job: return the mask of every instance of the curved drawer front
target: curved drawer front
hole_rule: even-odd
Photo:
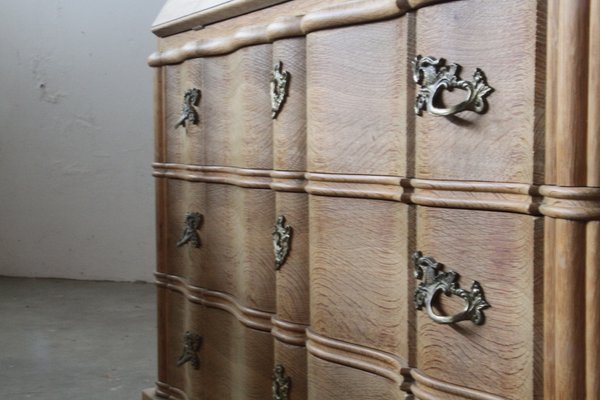
[[[463,67],[457,72],[460,78],[471,81],[476,70],[480,69],[492,90],[486,98],[488,106],[484,114],[468,111],[444,117],[425,112],[416,118],[416,177],[438,179],[538,183],[543,176],[543,136],[544,84],[537,78],[543,74],[545,66],[538,56],[545,51],[544,43],[536,41],[536,34],[545,28],[544,10],[538,16],[538,2],[517,0],[497,1],[474,0],[445,3],[420,9],[416,13],[416,54],[445,59],[447,65],[455,63]],[[464,90],[443,93],[443,102],[447,107],[460,103],[466,95]]]
[[[167,189],[167,245],[167,273],[183,277],[192,285],[231,294],[245,306],[267,311],[275,311],[275,275],[273,265],[273,248],[271,234],[275,217],[275,193],[267,190],[250,189],[227,185],[169,179]],[[191,242],[181,244],[186,230],[186,216],[190,213],[198,213],[202,216],[200,224],[196,232],[200,242],[198,246]]]
[[[272,71],[272,52],[271,45],[261,45],[240,49],[231,54],[215,57],[186,60],[183,64],[164,66],[164,83],[166,92],[164,108],[165,116],[164,126],[166,149],[166,162],[199,165],[233,166],[251,168],[273,168],[273,157],[272,120],[270,114],[271,103],[269,89]],[[185,92],[196,88],[200,93],[197,102],[189,107],[197,116],[197,123],[192,123],[189,119],[183,123],[180,122],[185,114]]]
[[[491,306],[482,310],[484,317],[478,325],[469,320],[447,324],[435,323],[424,310],[417,312],[416,339],[416,367],[433,378],[461,386],[492,393],[514,400],[541,397],[540,375],[541,355],[541,341],[533,339],[541,337],[541,304],[543,248],[541,219],[506,213],[440,209],[417,207],[417,248],[443,265],[437,268],[447,274],[452,270],[458,274],[457,285],[471,292],[479,290],[471,286],[474,281],[478,282],[484,299]],[[433,302],[433,313],[440,315],[456,315],[465,308],[465,301],[457,295],[447,296],[440,294]]]

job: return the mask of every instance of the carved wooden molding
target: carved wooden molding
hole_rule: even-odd
[[[161,52],[155,52],[148,58],[148,64],[153,67],[158,67],[171,64],[178,64],[188,59],[209,56],[223,55],[247,46],[270,43],[276,40],[284,38],[302,36],[315,31],[365,23],[383,20],[402,15],[409,11],[421,7],[441,2],[444,0],[407,0],[403,1],[391,0],[360,0],[325,8],[321,10],[310,12],[302,16],[294,16],[280,17],[268,24],[241,28],[228,35],[209,39],[204,39],[189,42],[180,47],[168,49]]]
[[[193,166],[177,164],[154,163],[154,177],[175,179],[196,182],[221,183],[245,188],[264,189],[287,192],[305,192],[312,195],[355,198],[378,199],[432,207],[467,209],[510,212],[531,215],[543,215],[555,218],[586,221],[591,220],[600,220],[600,188],[576,187],[541,186],[522,183],[479,182],[467,181],[449,181],[408,178],[388,176],[329,174],[250,169],[233,167]]]
[[[410,376],[414,379],[414,383],[410,386],[410,390],[419,398],[428,399],[432,398],[439,399],[448,397],[450,395],[455,396],[459,396],[466,399],[479,400],[504,400],[504,398],[500,397],[480,391],[452,384],[438,380],[427,375],[417,369],[410,369]]]
[[[262,331],[270,332],[272,328],[271,319],[273,314],[240,305],[234,297],[225,293],[200,288],[189,284],[183,278],[173,275],[157,272],[155,275],[157,286],[166,288],[180,293],[189,301],[200,304],[208,307],[220,309],[228,312],[234,316],[244,325],[250,328]]]
[[[400,384],[405,380],[401,372],[402,368],[407,367],[407,362],[389,353],[323,336],[308,328],[306,331],[308,340],[306,344],[307,348],[309,354],[327,361],[372,373],[384,377]]]
[[[304,325],[281,320],[274,315],[271,320],[272,324],[272,330],[271,332],[274,337],[281,342],[297,346],[305,346],[306,338],[306,330],[309,326]]]

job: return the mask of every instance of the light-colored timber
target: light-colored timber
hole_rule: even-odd
[[[600,396],[600,312],[596,311],[600,295],[600,109],[600,0],[463,0],[266,0],[203,1],[171,0],[153,29],[160,39],[148,62],[155,69],[154,98],[157,242],[158,372],[156,388],[144,391],[143,400],[269,399],[286,389],[287,400],[597,400]],[[479,69],[493,90],[486,98],[488,108],[482,113],[466,111],[444,117],[414,111],[416,95],[422,87],[414,82],[412,62],[420,54],[460,65],[456,75],[469,81]],[[412,256],[417,250],[443,264],[438,272],[456,271],[456,286],[471,292],[477,280],[488,303],[481,326],[468,321],[440,325],[415,306],[415,290],[425,279],[416,279]],[[271,113],[273,70],[279,64],[289,75],[284,99],[276,116]],[[188,362],[178,366],[186,331],[202,336],[197,368]],[[440,315],[454,315],[465,308],[465,299],[439,293],[431,310]],[[194,108],[199,122],[177,125],[185,111],[184,94],[193,87],[202,93]],[[275,222],[284,216],[290,239],[283,263],[275,263],[279,234],[274,235]],[[201,213],[197,245],[178,245],[186,233],[186,214]],[[436,98],[436,107],[449,107],[465,98],[465,91],[457,88]],[[274,379],[274,367],[284,367],[284,378]]]

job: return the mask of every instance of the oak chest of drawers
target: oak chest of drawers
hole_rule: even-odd
[[[158,251],[158,382],[144,393],[144,399],[226,400],[509,399],[600,399],[599,293],[600,189],[600,0],[467,0],[461,1],[393,0],[197,1],[170,0],[154,25],[160,48],[148,61],[155,70],[155,162]]]

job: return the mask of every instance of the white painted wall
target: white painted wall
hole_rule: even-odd
[[[154,193],[150,167],[152,160],[152,71],[146,64],[147,58],[157,43],[149,28],[165,0],[14,0],[3,1],[0,10],[0,275],[113,280],[151,280],[155,262]]]

